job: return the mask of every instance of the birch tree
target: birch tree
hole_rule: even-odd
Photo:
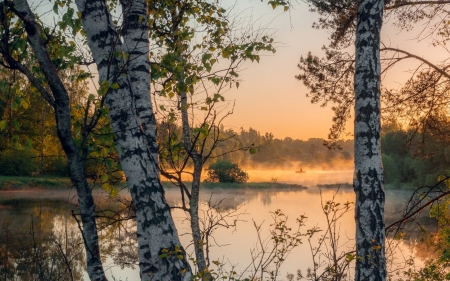
[[[68,25],[76,32],[83,25],[88,44],[99,73],[99,95],[108,107],[112,127],[115,132],[117,147],[123,169],[126,175],[136,212],[138,245],[140,271],[142,280],[189,280],[191,273],[168,207],[159,178],[158,159],[158,150],[156,142],[155,121],[149,97],[150,86],[148,49],[149,45],[148,7],[146,1],[122,1],[123,25],[119,32],[104,1],[77,1],[80,19],[74,19],[74,10],[69,3],[55,1],[55,7],[67,5],[67,12],[63,17],[62,25]],[[2,51],[5,66],[18,69],[26,76],[54,108],[58,125],[58,135],[69,159],[72,180],[77,188],[80,206],[86,250],[88,274],[91,280],[106,280],[99,254],[98,237],[95,221],[95,208],[90,189],[85,178],[78,148],[73,139],[68,96],[50,56],[48,42],[51,38],[40,33],[42,28],[25,0],[2,2],[3,13],[2,22],[4,23]],[[10,25],[23,24],[26,31],[26,38],[45,76],[45,85],[40,82],[26,66],[17,61],[17,55],[10,53]],[[10,22],[12,15],[18,16],[20,20]],[[50,93],[46,90],[46,84],[50,89]]]
[[[383,171],[381,159],[380,84],[381,67],[380,62],[380,35],[383,16],[384,0],[359,0],[358,5],[355,48],[355,67],[354,82],[355,104],[354,139],[355,145],[355,168],[353,185],[356,195],[355,211],[356,231],[356,265],[355,280],[386,280],[385,237],[384,209],[385,195],[383,187]]]
[[[150,65],[148,53],[149,47],[149,39],[148,8],[146,0],[121,1],[124,22],[121,35],[117,30],[105,1],[88,1],[76,0],[76,4],[80,13],[87,40],[99,73],[99,81],[101,85],[109,89],[105,102],[109,110],[109,118],[116,137],[117,146],[122,168],[126,176],[136,213],[139,261],[141,280],[189,280],[191,275],[190,267],[186,260],[185,252],[179,241],[178,236],[164,193],[159,177],[158,156],[158,147],[156,141],[156,123],[150,99]]]
[[[164,116],[159,136],[160,141],[161,173],[180,187],[182,202],[181,208],[189,214],[198,276],[205,280],[213,279],[209,271],[210,262],[208,257],[209,247],[207,234],[210,230],[201,228],[199,214],[200,183],[204,164],[221,145],[228,141],[233,142],[232,138],[220,129],[225,118],[230,115],[232,110],[224,110],[225,97],[224,92],[231,87],[239,85],[238,69],[245,60],[259,61],[261,51],[275,51],[272,45],[273,39],[266,35],[264,29],[252,30],[252,22],[243,22],[238,19],[229,17],[229,12],[217,3],[205,1],[175,3],[171,9],[182,11],[196,11],[194,15],[187,12],[178,14],[182,20],[174,21],[171,16],[164,15],[158,21],[165,20],[164,30],[157,31],[152,35],[165,34],[164,45],[157,36],[153,38],[159,47],[151,53],[162,54],[156,59],[167,63],[153,65],[153,72],[157,74],[152,78],[160,87],[153,89],[160,102],[159,112]],[[244,148],[235,141],[235,146],[223,153],[230,153]],[[181,175],[192,177],[192,184],[188,186]],[[179,124],[181,125],[181,133],[172,130]],[[195,34],[195,30],[201,30],[200,35]],[[242,26],[251,26],[243,29]]]
[[[317,28],[329,29],[331,31],[330,44],[322,48],[325,54],[322,58],[311,54],[301,57],[299,65],[301,73],[295,77],[302,81],[310,90],[308,95],[313,103],[319,103],[325,105],[331,104],[335,114],[328,138],[328,144],[332,144],[341,137],[345,130],[346,123],[351,116],[351,109],[354,103],[353,78],[355,63],[355,56],[351,46],[354,41],[356,27],[357,1],[308,0],[311,10],[317,12],[320,16],[319,21],[313,25]],[[444,104],[448,104],[449,96],[445,93],[449,78],[447,62],[428,59],[428,54],[421,54],[410,51],[400,43],[395,47],[389,38],[387,42],[381,43],[381,53],[382,77],[387,77],[399,62],[410,61],[418,64],[414,71],[408,70],[410,77],[401,88],[390,89],[386,86],[382,87],[382,100],[384,104],[382,118],[390,121],[400,119],[414,128],[414,132],[424,132],[429,130],[435,133],[442,133],[428,125],[434,123],[434,118],[438,115],[436,111],[442,109]],[[446,49],[446,43],[449,39],[449,28],[447,22],[449,18],[447,11],[449,1],[392,1],[385,1],[384,18],[390,19],[390,28],[395,28],[402,33],[414,31],[419,31],[411,39],[429,42],[429,47]]]

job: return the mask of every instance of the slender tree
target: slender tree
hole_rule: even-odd
[[[355,277],[356,281],[376,280],[381,281],[386,279],[385,242],[385,234],[384,211],[385,195],[383,187],[383,171],[381,159],[380,88],[380,77],[381,73],[380,56],[380,35],[383,16],[384,0],[359,0],[358,8],[355,49],[356,49],[355,62],[354,88],[355,96],[355,119],[354,124],[355,156],[354,188],[356,195],[355,211],[356,229],[356,268]]]
[[[58,74],[57,70],[46,48],[48,43],[43,40],[39,26],[34,15],[28,5],[27,1],[21,0],[7,1],[0,2],[0,15],[2,38],[0,51],[2,56],[2,63],[4,67],[18,70],[24,74],[47,102],[53,107],[56,121],[57,119],[57,135],[67,156],[71,179],[77,191],[83,228],[82,232],[86,251],[87,272],[91,280],[106,280],[100,257],[97,228],[95,218],[95,207],[92,193],[84,174],[83,163],[80,157],[80,153],[73,137],[68,93]],[[42,71],[49,89],[48,91],[44,84],[17,58],[21,57],[13,54],[14,46],[11,46],[11,25],[15,23],[11,20],[12,16],[11,12],[20,18],[27,35],[26,39],[33,50],[36,59]],[[18,25],[20,28],[20,21]],[[23,50],[24,54],[25,46]]]

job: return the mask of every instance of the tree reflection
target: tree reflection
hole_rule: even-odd
[[[82,280],[83,272],[84,256],[81,236],[77,229],[73,227],[69,221],[68,210],[44,204],[30,204],[25,212],[22,205],[19,211],[17,204],[2,206],[0,212],[2,219],[0,223],[0,279],[6,281],[13,280],[32,281],[36,280],[43,281],[50,280],[54,281],[63,280]]]

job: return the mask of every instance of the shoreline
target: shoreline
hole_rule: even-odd
[[[73,187],[69,177],[43,176],[32,176],[28,177],[22,176],[0,176],[0,192],[10,191],[31,190],[71,190]],[[352,190],[353,188],[352,184],[347,182],[342,183],[324,184],[319,184],[315,186],[305,186],[301,184],[294,183],[274,182],[258,182],[236,183],[220,183],[202,182],[201,185],[203,189],[275,189],[298,190],[313,190],[317,188],[324,190],[337,190],[338,188],[341,190]],[[413,190],[417,188],[409,184],[385,184],[385,190]],[[168,181],[162,181],[163,187],[169,189],[178,187]],[[116,184],[118,188],[126,188],[126,182]],[[100,182],[95,183],[100,188]],[[94,184],[92,180],[90,184]],[[191,182],[185,182],[188,184]]]

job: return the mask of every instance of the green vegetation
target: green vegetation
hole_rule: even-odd
[[[46,177],[42,176],[38,177],[13,176],[0,176],[0,190],[12,190],[34,188],[68,188],[72,186],[69,178],[65,177],[58,177],[50,176]]]
[[[215,163],[210,165],[206,170],[208,175],[207,179],[204,181],[210,182],[233,183],[244,183],[248,181],[249,177],[247,173],[240,169],[238,165],[230,162],[226,160],[220,160]]]
[[[404,188],[408,186],[411,188],[435,184],[439,176],[450,175],[450,151],[448,148],[450,144],[450,140],[434,135],[427,133],[418,133],[413,130],[404,130],[395,125],[386,126],[382,138],[382,150],[383,154],[382,158],[384,167],[385,177],[385,184],[399,188]]]
[[[6,150],[0,153],[0,168],[2,175],[13,176],[30,176],[33,172],[37,170],[37,164],[33,156],[34,156],[30,149],[25,149],[23,150]]]

